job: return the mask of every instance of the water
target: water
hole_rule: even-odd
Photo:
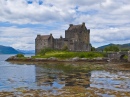
[[[130,91],[130,72],[124,71],[115,72],[101,71],[92,71],[91,74],[91,79],[90,79],[92,83],[91,86],[92,87],[93,87],[108,89],[120,91]]]
[[[34,65],[34,64],[29,65],[23,64],[12,64],[8,62],[4,61],[10,56],[13,56],[11,55],[0,55],[0,91],[10,91],[23,87],[21,88],[36,89],[41,89],[48,90],[54,88],[52,87],[61,88],[65,85],[62,85],[58,84],[58,80],[56,80],[52,82],[53,84],[48,83],[48,85],[38,85],[38,83],[40,79],[40,77],[44,76],[42,77],[48,76],[48,70]],[[44,73],[42,76],[42,71],[44,71]]]
[[[128,71],[103,71],[105,70],[99,71],[93,71],[84,73],[80,72],[74,72],[70,74],[65,72],[65,71],[60,68],[61,69],[55,69],[54,66],[58,65],[56,64],[51,65],[45,64],[39,65],[29,64],[31,65],[21,64],[14,64],[4,61],[6,59],[12,55],[0,55],[0,91],[11,91],[15,90],[19,88],[34,89],[51,90],[54,94],[58,92],[54,89],[62,89],[63,87],[70,86],[74,86],[78,85],[82,86],[86,88],[90,88],[91,87],[108,89],[112,90],[123,91],[130,91],[130,72]],[[86,81],[87,79],[87,83]]]

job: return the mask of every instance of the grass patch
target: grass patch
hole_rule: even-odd
[[[56,50],[56,52],[54,49],[53,51],[49,51],[43,54],[42,53],[32,57],[35,58],[48,58],[53,57],[61,59],[72,58],[76,57],[83,58],[88,58],[92,59],[90,58],[104,57],[105,54],[100,52],[76,52],[64,51],[60,51]]]

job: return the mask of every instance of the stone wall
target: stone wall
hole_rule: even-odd
[[[42,39],[42,41],[39,37],[39,39],[36,39],[35,42],[35,53],[38,54],[43,48],[48,47],[48,40],[46,39]]]
[[[128,58],[127,61],[130,62],[130,52],[129,51],[127,52],[118,52],[108,53],[108,58],[111,60],[122,60],[125,55],[129,57]]]
[[[70,51],[91,51],[90,38],[90,30],[86,28],[85,23],[80,24],[82,25],[76,25],[70,24],[70,27],[66,30],[65,31],[65,38],[59,37],[61,38],[55,39],[53,38],[52,34],[48,35],[37,35],[37,38],[35,40],[35,51],[37,55],[42,49],[43,49],[47,47],[47,48],[58,49],[63,49],[66,45]]]
[[[63,45],[63,39],[54,39],[54,48],[57,49],[62,49]]]

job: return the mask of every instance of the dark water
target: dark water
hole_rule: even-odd
[[[8,62],[4,61],[11,55],[0,55],[0,91],[11,91],[16,89],[19,88],[35,89],[50,90],[54,93],[57,91],[53,90],[55,88],[60,89],[66,86],[81,85],[86,88],[91,87],[102,88],[114,90],[125,91],[130,91],[130,72],[116,71],[95,71],[84,73],[80,72],[76,72],[69,74],[65,72],[61,68],[59,69],[54,69],[54,65],[46,65],[48,64],[39,65],[29,64],[31,65],[23,64],[12,64]],[[84,84],[83,84],[75,82],[78,81],[80,80],[83,82],[87,80],[89,82]],[[29,54],[28,56],[30,56]],[[56,67],[56,64],[55,65]]]

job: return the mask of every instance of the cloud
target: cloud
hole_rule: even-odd
[[[64,33],[65,31],[71,23],[76,24],[80,24],[83,22],[85,22],[88,29],[90,29],[90,37],[91,43],[97,46],[108,43],[125,43],[130,41],[130,18],[129,20],[130,12],[130,0],[63,0],[65,1],[59,0],[0,0],[0,41],[3,44],[5,40],[7,44],[12,46],[16,48],[25,49],[34,49],[34,41],[37,34],[48,34],[52,33],[55,38],[59,38],[61,34],[64,38]],[[10,23],[9,27],[2,25],[1,24],[1,23],[5,23],[3,22]],[[33,27],[30,27],[29,24],[33,24]],[[24,27],[18,27],[20,26],[26,26]]]
[[[55,6],[50,6],[49,4],[45,4],[39,5],[41,4],[37,3],[37,0],[30,4],[25,0],[2,0],[0,4],[0,11],[1,9],[0,14],[1,14],[0,19],[2,21],[8,21],[12,23],[26,24],[27,23],[44,23],[42,22],[46,23],[49,22],[58,21],[56,20],[61,21],[68,20],[69,18],[73,18],[72,15],[76,12],[72,9],[64,10]]]
[[[95,42],[99,43],[104,42],[109,43],[121,41],[123,42],[127,42],[128,41],[129,43],[130,40],[129,35],[130,37],[130,32],[129,34],[130,28],[127,28],[122,27],[118,28],[111,28],[99,30],[101,29],[98,30],[96,29],[92,32],[96,32],[95,33],[91,33],[91,39],[92,37],[91,42]]]
[[[54,37],[54,38],[58,38],[62,35],[64,38],[64,34],[66,27],[69,25],[64,25],[60,26],[59,24],[60,29],[56,29],[54,28],[51,30],[47,29],[44,25],[43,29],[42,27],[40,28],[41,27],[31,28],[33,27],[29,28],[20,28],[16,26],[4,27],[0,27],[0,43],[3,45],[11,46],[17,49],[23,49],[27,50],[30,49],[34,50],[35,48],[35,39],[37,35],[37,34],[41,34],[44,35],[52,33]],[[51,27],[50,25],[49,27]]]
[[[26,49],[34,49],[34,43],[36,35],[35,34],[35,30],[34,30],[27,28],[18,28],[13,26],[11,27],[0,27],[0,43],[3,43],[3,45],[7,45],[12,46],[17,49],[23,49],[21,48]],[[28,47],[27,45],[28,43]],[[33,44],[33,48],[32,46]]]

